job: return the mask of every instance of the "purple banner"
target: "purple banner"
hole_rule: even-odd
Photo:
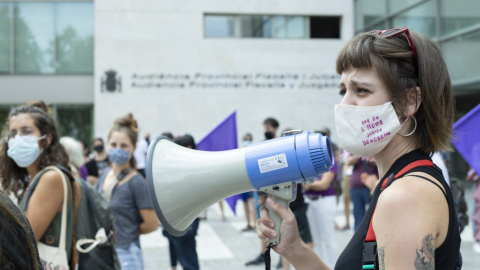
[[[472,168],[478,173],[480,172],[480,104],[473,109],[460,119],[453,125],[453,130],[454,128],[452,143],[458,151]]]
[[[204,138],[198,142],[196,146],[197,150],[210,151],[222,151],[236,149],[238,148],[237,128],[236,121],[236,112],[233,112],[208,134]],[[225,199],[235,215],[236,215],[236,204],[237,200],[241,198],[241,195],[234,195]]]

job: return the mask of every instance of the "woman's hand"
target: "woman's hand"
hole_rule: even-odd
[[[293,248],[301,247],[302,241],[299,235],[295,217],[293,213],[288,209],[287,209],[270,197],[267,198],[267,195],[263,195],[259,197],[258,204],[261,205],[266,201],[269,207],[281,217],[282,221],[280,228],[280,240],[279,244],[272,247],[276,252],[288,258],[288,251]],[[261,239],[268,241],[272,238],[276,237],[277,232],[273,231],[274,223],[269,215],[268,210],[265,206],[261,206],[260,213],[261,218],[257,222],[257,236]]]
[[[295,216],[291,211],[269,197],[267,200],[267,195],[263,195],[259,197],[258,204],[261,205],[266,201],[271,210],[278,214],[281,217],[282,221],[280,228],[280,240],[279,244],[272,247],[274,251],[283,256],[298,270],[308,269],[325,270],[329,269],[316,255],[311,248],[306,245],[301,239],[299,234]],[[269,217],[268,212],[265,206],[261,206],[260,213],[261,218],[257,222],[257,236],[261,239],[268,241],[276,236],[276,232],[271,228],[274,228],[273,220]]]

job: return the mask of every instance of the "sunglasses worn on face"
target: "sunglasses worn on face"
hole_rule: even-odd
[[[408,28],[400,27],[402,28],[395,28],[387,30],[376,30],[368,32],[370,33],[378,33],[376,34],[383,38],[388,38],[403,34],[407,37],[407,40],[411,48],[417,62],[418,64],[418,59],[414,44],[411,38]]]

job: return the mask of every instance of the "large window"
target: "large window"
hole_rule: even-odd
[[[271,20],[270,16],[245,15],[247,16],[240,16],[239,19],[240,21],[241,37],[260,38],[267,38],[271,37]]]
[[[94,45],[93,36],[94,22],[92,5],[86,5],[83,3],[59,3],[57,6],[57,15],[56,32],[57,42],[56,47],[57,73],[89,73],[93,72],[93,57]]]
[[[0,73],[27,74],[85,73],[93,73],[93,39],[94,35],[93,16],[93,3],[89,2],[15,2],[13,3],[0,3]]]
[[[10,58],[11,40],[11,11],[9,3],[0,3],[0,73],[10,73],[11,62]]]
[[[368,26],[377,22],[386,16],[386,0],[355,0],[355,30],[359,30],[363,29]]]
[[[340,17],[302,16],[272,15],[230,15],[206,14],[204,18],[204,28],[205,37],[210,38],[262,38],[285,39],[329,38],[340,39]]]
[[[14,73],[54,73],[54,37],[54,7],[53,3],[14,3],[14,10]]]
[[[234,37],[235,33],[235,16],[223,15],[209,15],[204,17],[205,25],[205,36],[210,37]]]
[[[440,20],[441,24],[441,35],[443,36],[457,32],[465,29],[469,27],[474,27],[480,25],[480,18],[479,14],[480,6],[480,1],[476,0],[467,0],[459,2],[458,0],[440,0],[440,6],[441,16]]]
[[[429,1],[419,6],[413,8],[406,12],[401,14],[398,16],[393,18],[392,23],[392,27],[407,27],[419,33],[426,34],[431,37],[436,37],[436,27],[435,23],[436,19],[436,5],[435,1]]]
[[[479,31],[466,35],[460,36],[455,39],[442,43],[441,47],[449,70],[450,75],[454,84],[461,84],[467,82],[480,81],[480,76],[479,72],[480,68],[480,56],[479,52],[480,44],[480,31]]]
[[[395,0],[389,0],[389,6],[388,4],[389,10],[389,14],[391,14],[402,10],[409,7],[422,1],[423,0],[399,0],[401,1]]]
[[[300,16],[274,16],[274,38],[295,38],[297,39],[306,38],[306,17]]]
[[[310,38],[340,38],[340,17],[310,17]]]

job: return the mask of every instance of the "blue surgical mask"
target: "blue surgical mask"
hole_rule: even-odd
[[[251,143],[252,145],[252,141],[250,140],[244,140],[243,142],[242,140],[243,147],[246,147],[250,145]]]
[[[45,138],[46,134],[40,137],[30,135],[24,136],[18,135],[8,141],[8,149],[7,154],[20,168],[25,168],[31,165],[39,156],[42,153],[43,149],[40,149],[38,145],[38,141]]]
[[[111,162],[119,166],[123,165],[129,161],[130,156],[130,152],[122,149],[120,148],[111,148],[108,153],[109,159]]]

